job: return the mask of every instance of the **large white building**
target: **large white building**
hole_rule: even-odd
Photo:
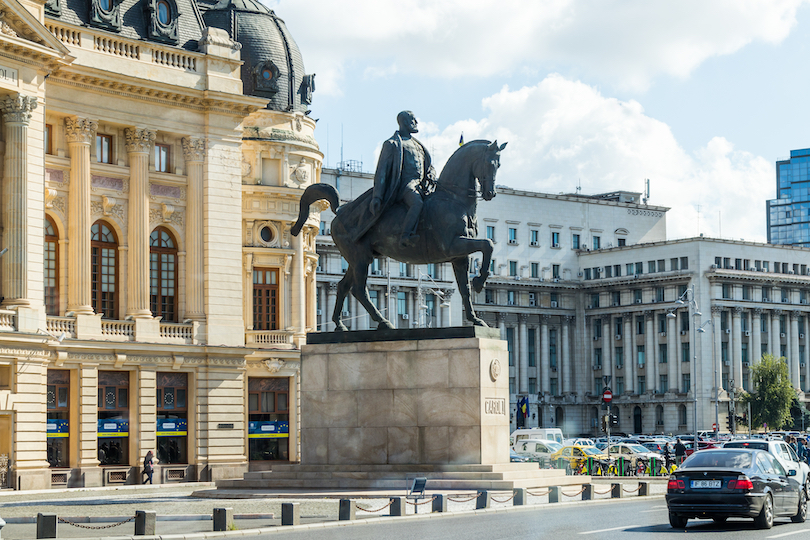
[[[621,191],[593,196],[526,192],[500,187],[494,200],[478,205],[479,235],[489,237],[495,244],[490,276],[485,289],[473,299],[476,311],[489,325],[499,327],[511,353],[509,370],[513,428],[517,426],[516,407],[519,398],[529,397],[529,414],[525,426],[560,426],[567,435],[598,432],[602,389],[607,375],[614,394],[613,410],[619,417],[619,431],[632,433],[693,432],[697,402],[697,428],[710,430],[717,419],[724,429],[731,387],[749,389],[748,367],[766,353],[785,357],[801,400],[807,387],[806,341],[810,276],[807,271],[808,249],[707,238],[666,240],[666,208],[642,203],[639,193]],[[450,272],[435,268],[436,284],[417,279],[426,267],[415,267],[380,261],[373,269],[370,285],[384,304],[385,293],[400,300],[391,304],[399,326],[418,327],[423,320],[419,316],[402,319],[402,312],[419,314],[420,285],[450,293],[449,316],[430,320],[434,325],[462,324],[460,301]],[[341,279],[341,260],[328,236],[318,236],[321,271],[318,277],[320,328],[328,330],[330,284]],[[345,201],[357,197],[372,185],[372,175],[324,168],[322,180],[337,185]],[[368,318],[351,303],[345,315],[359,318],[359,328],[368,328]],[[329,230],[330,211],[321,214],[321,233]]]

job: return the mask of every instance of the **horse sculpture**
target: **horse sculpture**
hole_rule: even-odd
[[[301,198],[299,216],[291,231],[294,236],[298,235],[309,216],[310,204],[326,198],[336,215],[331,224],[331,236],[349,266],[338,286],[335,307],[332,318],[338,332],[347,330],[340,317],[345,297],[350,291],[378,324],[377,329],[394,329],[392,323],[384,317],[370,299],[367,284],[369,266],[376,256],[386,256],[401,262],[415,264],[451,262],[462,299],[466,319],[479,327],[488,325],[476,315],[470,297],[469,257],[472,253],[481,252],[483,257],[478,273],[472,280],[472,287],[477,292],[481,291],[488,276],[493,247],[491,240],[477,238],[476,204],[479,184],[482,198],[487,201],[495,197],[495,177],[499,166],[500,152],[506,145],[477,139],[463,145],[450,157],[437,180],[435,189],[425,200],[417,230],[420,239],[412,246],[402,246],[398,232],[405,215],[404,204],[395,204],[357,241],[350,240],[368,217],[372,189],[341,207],[337,190],[329,184],[313,184],[307,188]]]

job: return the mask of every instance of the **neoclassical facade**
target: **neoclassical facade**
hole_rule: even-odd
[[[17,489],[139,483],[142,458],[151,449],[159,459],[156,482],[189,481],[234,477],[251,468],[266,468],[274,461],[297,461],[300,450],[297,436],[299,351],[307,330],[315,325],[316,214],[297,239],[289,234],[303,187],[319,180],[322,155],[314,138],[315,121],[308,117],[315,77],[304,72],[301,56],[284,23],[262,4],[181,0],[48,0],[3,0],[0,28],[0,105],[2,116],[2,254],[0,260],[0,457],[9,460],[0,480]],[[230,24],[236,13],[245,26]]]

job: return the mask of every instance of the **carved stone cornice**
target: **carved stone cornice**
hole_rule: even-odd
[[[753,315],[756,317],[761,317],[761,316],[763,312],[763,308],[759,307],[753,309]]]
[[[204,161],[207,149],[207,143],[206,139],[198,138],[182,138],[182,145],[185,161],[190,162],[200,162]]]
[[[712,306],[711,309],[711,314],[719,316],[721,312],[722,314],[723,309],[721,306]]]
[[[327,286],[328,291],[331,295],[336,293],[338,288],[338,284],[335,282],[329,282]],[[393,287],[392,288],[392,292],[394,292]]]
[[[551,316],[547,314],[541,314],[540,317],[540,321],[542,325],[548,325],[551,319]]]
[[[783,310],[781,309],[773,309],[772,312],[772,316],[776,316],[777,317],[781,316]]]
[[[125,145],[128,153],[149,153],[156,136],[156,131],[145,128],[127,128],[125,131]]]
[[[77,118],[65,117],[66,138],[67,143],[75,143],[92,144],[95,134],[98,127],[98,122],[84,118]]]
[[[739,306],[734,306],[733,311],[733,316],[735,317],[739,317],[743,310],[743,308]]]
[[[5,97],[0,103],[0,110],[2,110],[4,122],[20,123],[27,125],[32,117],[31,112],[38,106],[36,97],[28,96],[19,93]]]
[[[636,314],[636,312],[630,311],[626,311],[628,312],[623,312],[622,315],[623,319],[624,319],[631,322],[633,321],[633,318]]]
[[[504,312],[497,312],[496,315],[496,319],[499,323],[505,321],[508,315],[508,313]]]
[[[527,322],[529,317],[527,313],[520,313],[519,312],[518,317],[519,322],[525,325]]]
[[[796,321],[800,317],[801,313],[799,310],[794,310],[790,311],[790,320],[792,321]]]
[[[644,312],[645,320],[647,320],[648,321],[653,319],[654,315],[654,311],[650,310],[645,310]]]

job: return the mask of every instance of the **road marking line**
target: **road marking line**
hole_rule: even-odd
[[[637,527],[637,525],[626,525],[624,526],[605,529],[595,530],[584,532],[577,533],[583,535],[593,534],[612,531],[628,529],[633,527]]]
[[[794,531],[775,535],[766,537],[767,538],[769,539],[780,538],[797,534],[805,533],[810,532],[810,529],[804,529],[802,530]]]
[[[659,512],[660,512],[661,508],[662,509],[666,507],[662,507],[658,509],[654,509],[643,511],[639,512],[642,513]]]

